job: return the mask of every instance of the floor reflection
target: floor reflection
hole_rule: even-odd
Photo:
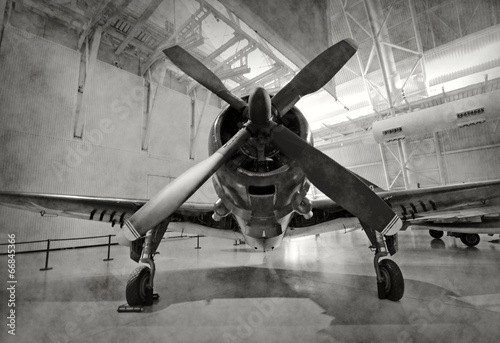
[[[110,342],[143,340],[145,334],[152,342],[223,342],[227,341],[256,342],[399,342],[471,342],[490,342],[498,340],[497,325],[500,320],[500,277],[499,254],[494,243],[482,240],[476,248],[466,248],[453,238],[433,239],[423,232],[406,232],[399,235],[400,251],[394,257],[405,277],[405,295],[400,302],[381,301],[377,298],[376,281],[367,240],[363,232],[330,234],[284,242],[282,247],[270,253],[256,253],[243,246],[232,247],[229,241],[201,239],[202,250],[195,250],[191,240],[180,240],[164,243],[157,258],[156,290],[161,299],[143,313],[119,314],[115,309],[124,303],[124,291],[128,275],[136,265],[130,261],[126,250],[113,250],[113,262],[102,262],[93,249],[57,252],[51,258],[52,271],[38,272],[38,255],[24,255],[19,257],[18,313],[24,329],[20,331],[20,341],[87,342]],[[2,300],[6,295],[5,290],[0,290]]]

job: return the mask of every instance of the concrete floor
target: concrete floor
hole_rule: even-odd
[[[128,249],[112,246],[113,261],[103,262],[107,252],[106,248],[97,248],[51,252],[49,265],[53,270],[39,271],[45,264],[45,254],[20,254],[16,256],[16,338],[7,334],[7,294],[5,283],[0,292],[2,325],[0,342],[285,342],[494,342],[500,339],[500,247],[498,238],[484,236],[476,248],[467,248],[457,239],[446,237],[441,241],[431,239],[427,232],[409,231],[400,234],[400,251],[394,258],[401,268],[406,281],[406,293],[400,303],[377,299],[376,283],[367,239],[363,232],[337,233],[285,241],[280,248],[271,253],[256,253],[246,246],[233,246],[231,241],[206,238],[200,238],[202,249],[195,251],[196,239],[168,239],[161,244],[157,262],[156,290],[161,296],[158,302],[141,313],[117,313],[117,307],[125,303],[124,291],[128,275],[137,265],[128,258]],[[4,266],[3,277],[7,279],[7,256],[0,256],[0,265]]]

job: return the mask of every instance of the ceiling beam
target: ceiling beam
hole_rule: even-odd
[[[66,26],[76,30],[79,32],[84,29],[87,19],[81,14],[68,9],[62,6],[56,6],[52,4],[49,4],[44,1],[23,0],[23,6],[33,12],[39,14],[45,15],[49,17],[57,20],[65,24]],[[16,4],[16,8],[18,8],[17,3]]]
[[[161,43],[156,52],[150,56],[146,62],[142,65],[141,70],[141,75],[143,75],[151,65],[161,58],[164,58],[165,55],[163,54],[162,50],[171,46],[177,44],[183,47],[187,47],[184,41],[188,38],[192,39],[194,36],[197,39],[202,39],[201,34],[199,36],[197,33],[198,28],[200,27],[201,23],[211,12],[202,6],[185,22],[176,30],[176,32],[163,43]]]
[[[257,83],[267,77],[276,73],[282,69],[283,67],[280,65],[275,65],[270,69],[264,72],[249,80],[245,83],[231,90],[234,93],[244,89],[252,85],[253,84]]]
[[[250,42],[255,44],[257,48],[270,57],[277,63],[284,64],[272,51],[255,39],[242,30],[237,23],[234,22],[227,18],[224,14],[220,12],[208,3],[202,0],[195,0],[199,2],[202,7],[206,7],[208,9],[221,20],[225,23],[235,31],[242,35]]]
[[[113,14],[107,19],[103,26],[104,29],[106,29],[115,22],[122,13],[128,6],[133,0],[122,0],[120,4],[110,12]]]
[[[145,44],[134,38],[130,43],[130,44],[134,45],[137,49],[142,51],[143,52],[147,55],[151,54],[155,51],[149,47]],[[109,28],[105,31],[108,36],[112,37],[122,43],[123,35],[118,32],[113,28]]]
[[[218,0],[221,4],[231,11],[249,26],[281,53],[298,67],[302,68],[325,49],[333,44],[331,32],[331,24],[329,20],[330,0],[326,1],[279,1],[257,0],[250,1],[232,0]],[[329,81],[323,88],[335,98],[335,85],[333,81]],[[275,56],[269,53],[270,49],[262,50],[264,45],[260,44],[259,48],[276,61],[285,65]]]
[[[204,64],[207,64],[225,51],[233,45],[242,40],[243,39],[240,35],[235,35],[229,40],[220,47],[204,58],[200,61]],[[183,81],[188,77],[185,73],[179,80],[179,81]]]
[[[164,0],[153,0],[150,4],[138,19],[135,25],[131,28],[126,37],[118,48],[115,52],[116,55],[120,55],[127,46],[137,34],[140,30],[144,24]]]
[[[242,66],[234,68],[233,68],[226,70],[220,71],[219,73],[215,74],[222,80],[240,75],[242,75],[250,72],[252,70],[247,66]]]
[[[87,24],[87,26],[83,32],[80,36],[78,43],[78,50],[80,50],[87,37],[90,33],[91,31],[94,27],[99,21],[104,14],[107,8],[111,1],[112,0],[104,0],[106,1],[102,1],[96,9],[94,13]]]
[[[252,70],[246,66],[242,66],[238,67],[226,70],[220,71],[215,75],[221,80],[229,79],[237,77],[250,72]],[[194,89],[200,85],[198,82],[193,80],[187,87],[187,92],[188,94]]]

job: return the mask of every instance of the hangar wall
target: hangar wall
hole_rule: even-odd
[[[78,75],[80,66],[81,53],[7,25],[5,29],[0,52],[0,138],[2,145],[0,152],[0,190],[141,198],[149,198],[183,171],[208,155],[207,146],[209,127],[220,110],[208,104],[201,120],[199,110],[194,112],[191,97],[160,85],[152,112],[148,151],[143,151],[141,144],[144,131],[145,86],[142,78],[108,64],[97,61],[91,83],[86,85],[88,95],[83,97],[82,111],[84,130],[82,139],[74,138],[75,114],[77,106]],[[0,234],[16,233],[17,242],[42,239],[104,235],[117,231],[109,225],[66,218],[43,218],[38,214],[0,206]],[[214,202],[211,183],[207,183],[201,192],[197,193],[196,200]],[[199,133],[193,150],[194,159],[190,159],[190,145],[196,128]],[[30,250],[43,249],[45,244],[30,246]],[[198,101],[196,105],[201,109],[205,103]]]
[[[465,182],[500,179],[500,128],[498,122],[487,122],[482,124],[438,132],[434,135],[430,134],[425,136],[408,138],[402,141],[404,145],[405,159],[408,160],[409,176],[413,184],[409,187],[426,187]],[[322,146],[321,150],[331,157],[358,174],[382,187],[386,188],[392,184],[392,189],[404,189],[404,182],[402,176],[398,175],[401,169],[398,142],[390,142],[380,146],[372,139],[364,139],[350,144],[327,146]],[[388,177],[386,181],[383,160],[385,160]]]

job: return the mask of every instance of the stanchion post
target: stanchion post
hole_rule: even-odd
[[[200,236],[198,234],[197,236],[197,247],[196,245],[195,249],[201,249],[200,245],[199,244],[199,240]]]
[[[48,264],[49,259],[50,245],[50,239],[48,239],[47,242],[46,256],[45,267],[40,269],[40,271],[45,271],[54,269],[51,266],[49,269]]]
[[[110,253],[111,243],[111,239],[112,235],[109,235],[108,245],[108,249],[107,258],[102,260],[105,261],[112,261],[113,259],[114,258],[110,258]]]

